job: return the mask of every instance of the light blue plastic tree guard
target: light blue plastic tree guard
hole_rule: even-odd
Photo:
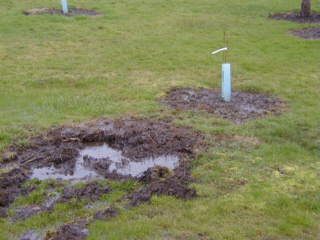
[[[63,13],[66,13],[64,14],[68,13],[67,0],[61,0],[62,7]]]
[[[227,101],[231,101],[231,64],[229,63],[225,63],[223,64],[222,65],[222,100]]]

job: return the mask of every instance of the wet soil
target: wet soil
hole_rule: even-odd
[[[83,240],[88,235],[87,230],[85,227],[87,223],[87,221],[81,221],[77,222],[73,222],[65,224],[61,226],[55,231],[48,231],[46,234],[45,240]]]
[[[188,88],[174,87],[167,92],[165,98],[159,99],[159,101],[170,106],[172,108],[176,110],[183,110],[202,111],[213,114],[233,122],[240,123],[246,120],[251,119],[262,118],[260,117],[276,116],[280,115],[285,109],[285,105],[281,99],[271,97],[265,94],[245,93],[247,92],[233,91],[232,93],[231,102],[226,102],[221,99],[221,89],[208,89],[200,88],[196,89]]]
[[[301,24],[305,24],[318,23],[320,18],[319,19],[319,14],[313,13],[312,13],[310,17],[301,17],[299,12],[290,12],[286,13],[281,13],[269,14],[269,18],[275,20],[282,20],[300,23]],[[309,28],[296,29],[288,31],[287,30],[287,34],[293,35],[300,38],[307,39],[319,39],[320,37],[319,31],[319,27],[307,27]]]
[[[110,208],[106,209],[100,210],[96,212],[95,212],[93,216],[94,216],[95,219],[106,220],[110,218],[111,217],[116,217],[119,213],[116,209]]]
[[[81,156],[80,152],[90,143],[102,142],[121,152],[125,159],[119,165],[126,165],[128,161],[136,163],[143,163],[149,157],[155,158],[165,156],[175,156],[179,159],[192,158],[197,148],[201,145],[202,135],[187,127],[177,127],[169,120],[154,120],[133,118],[99,119],[88,122],[55,127],[39,135],[29,138],[29,143],[23,146],[11,145],[1,157],[1,167],[7,168],[12,165],[19,166],[6,173],[0,174],[0,216],[5,218],[7,209],[17,196],[27,194],[34,190],[37,186],[22,187],[25,182],[30,179],[37,168],[55,166],[53,175],[58,174],[70,175],[75,171],[76,159]],[[152,167],[138,176],[133,176],[119,172],[115,169],[110,171],[110,159],[101,157],[95,158],[88,156],[83,156],[84,162],[89,165],[98,172],[97,178],[105,178],[118,181],[123,181],[135,179],[146,184],[140,191],[133,192],[128,196],[130,200],[129,207],[138,205],[143,201],[149,201],[152,194],[174,196],[181,199],[188,199],[196,196],[195,190],[188,187],[188,183],[192,181],[190,174],[191,164],[180,160],[179,166],[170,167]],[[71,198],[96,200],[103,194],[109,194],[112,190],[108,184],[95,181],[89,181],[80,188],[68,186],[63,189],[61,196],[57,194],[51,199],[52,193],[42,201],[49,201],[42,204],[26,206],[16,210],[12,220],[24,219],[44,211],[51,212],[56,202],[69,202]],[[64,225],[55,232],[49,239],[61,239],[59,235],[74,236],[67,239],[82,239],[85,235],[79,226]],[[106,211],[99,211],[93,215],[97,219],[105,219],[111,216],[115,216],[117,212],[110,210]],[[57,187],[63,181],[57,180],[50,188]],[[79,180],[84,181],[93,180],[83,175]]]
[[[64,14],[62,10],[60,9],[51,9],[47,8],[33,9],[28,10],[23,12],[24,15],[34,15],[51,14],[56,14],[65,16],[69,17],[77,15],[90,16],[94,17],[98,17],[103,15],[93,10],[89,10],[79,7],[75,7],[77,8],[68,8],[68,13]]]
[[[25,220],[30,217],[38,213],[47,212],[52,213],[54,209],[53,210],[53,205],[49,207],[41,206],[43,205],[39,205],[33,204],[35,205],[31,205],[18,209],[15,210],[15,214],[13,217],[13,221],[19,220],[20,219]]]
[[[171,173],[168,168],[160,166],[153,167],[148,169],[138,180],[141,182],[147,183],[147,185],[141,189],[130,194],[126,197],[131,201],[124,207],[128,208],[139,205],[144,202],[150,203],[150,199],[153,194],[160,195],[174,196],[179,199],[191,199],[197,196],[195,189],[188,187],[188,184],[196,180],[190,177],[190,170],[194,165],[189,161],[186,160],[182,162],[181,161],[179,167],[176,167]]]
[[[13,202],[14,202],[16,197],[20,195],[25,195],[36,189],[36,187],[34,186],[30,186],[26,188],[21,188],[22,185],[28,180],[31,173],[27,169],[23,168],[16,168],[7,173],[2,173],[0,176],[0,206],[1,212],[0,217],[4,217],[5,216],[4,212],[6,211],[1,208],[7,207]]]

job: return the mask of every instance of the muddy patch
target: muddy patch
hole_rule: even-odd
[[[142,202],[150,203],[150,199],[153,194],[158,195],[174,196],[179,199],[191,199],[197,196],[195,189],[188,187],[189,183],[196,181],[190,175],[190,170],[194,165],[189,161],[184,161],[171,172],[167,167],[157,166],[153,168],[149,168],[138,180],[141,182],[148,183],[145,187],[128,195],[127,198],[131,201],[124,207],[128,208],[140,205]]]
[[[191,164],[189,160],[195,156],[195,150],[201,147],[203,136],[188,127],[179,127],[174,125],[171,120],[131,118],[99,119],[84,123],[80,123],[55,127],[37,136],[28,139],[29,143],[23,146],[12,145],[1,157],[1,167],[6,168],[13,166],[17,167],[0,175],[0,217],[5,218],[9,221],[24,220],[34,215],[44,212],[52,212],[56,203],[72,203],[88,199],[93,202],[99,199],[102,195],[112,193],[113,190],[109,181],[96,181],[100,179],[106,179],[124,182],[130,180],[142,188],[138,191],[136,187],[125,191],[127,195],[119,198],[115,204],[127,208],[137,206],[144,202],[149,202],[152,195],[164,195],[171,196],[181,199],[190,199],[197,196],[196,191],[188,186],[193,180],[190,175]],[[119,214],[118,210],[114,209],[111,205],[92,213],[86,214],[75,221],[69,222],[52,231],[46,233],[45,239],[83,239],[89,234],[85,226],[96,219],[106,220]],[[41,203],[34,204],[27,206],[9,208],[17,196],[25,195],[36,189],[38,185],[25,186],[26,181],[35,178],[42,180],[53,178],[58,180],[47,180],[48,185]],[[30,238],[39,239],[38,232],[27,232],[21,239]],[[10,216],[7,216],[10,208]],[[75,183],[80,185],[71,186]],[[63,185],[67,182],[68,186]],[[40,236],[42,240],[44,236]]]
[[[288,34],[293,35],[300,38],[307,39],[316,39],[320,38],[320,28],[318,27],[310,27],[308,28],[296,29],[285,32]]]
[[[88,231],[85,227],[87,223],[87,221],[81,221],[77,222],[73,222],[65,224],[61,226],[55,231],[48,231],[46,234],[45,240],[83,240],[88,235]]]
[[[9,206],[12,202],[14,202],[17,196],[22,195],[26,195],[32,191],[36,189],[36,186],[30,186],[26,188],[22,188],[22,185],[29,179],[30,175],[30,171],[24,168],[16,168],[7,173],[2,173],[0,176],[0,208],[4,208]],[[6,211],[2,209],[1,212],[2,212],[1,217],[5,216],[4,212]]]
[[[26,147],[13,145],[7,151],[14,154],[14,159],[9,159],[5,152],[2,157],[3,168],[12,163],[21,167],[0,175],[1,198],[0,207],[6,208],[14,201],[16,196],[28,193],[33,190],[31,186],[22,190],[23,183],[32,178],[38,178],[42,180],[49,178],[54,178],[62,180],[76,179],[85,181],[95,179],[127,180],[141,177],[142,173],[148,169],[158,165],[165,166],[172,171],[179,163],[180,159],[193,156],[195,150],[203,137],[199,134],[186,127],[178,127],[172,124],[170,120],[152,120],[133,118],[125,119],[101,119],[88,122],[53,128],[42,134],[31,139]],[[112,191],[108,186],[101,186],[96,182],[86,184],[85,189],[74,189],[70,187],[64,188],[62,199],[77,198],[90,198],[93,202],[101,195]]]
[[[62,196],[63,199],[69,199],[73,198],[82,199],[91,199],[91,201],[96,201],[101,195],[110,193],[113,190],[108,186],[108,182],[103,184],[96,181],[92,181],[94,182],[87,183],[83,188],[73,188],[72,186],[68,186],[64,188]]]
[[[109,209],[104,209],[96,211],[93,216],[94,216],[95,219],[106,220],[112,217],[116,217],[119,213],[118,210],[111,208],[107,208]]]
[[[249,119],[254,119],[264,117],[281,115],[285,108],[285,104],[279,99],[270,97],[265,94],[257,94],[242,92],[232,92],[232,98],[230,102],[223,101],[221,98],[221,89],[210,89],[198,88],[198,89],[174,87],[168,91],[165,98],[159,99],[160,102],[168,105],[175,110],[183,110],[202,111],[213,114],[233,122],[239,123]]]
[[[21,220],[25,220],[30,217],[36,214],[40,213],[45,212],[45,211],[50,213],[53,212],[53,205],[49,207],[41,206],[42,205],[37,205],[33,204],[35,205],[31,205],[18,209],[15,210],[15,216],[14,214],[13,219],[14,221]]]
[[[33,15],[52,14],[50,15],[56,14],[65,16],[69,17],[77,15],[87,16],[98,17],[103,15],[93,10],[89,10],[79,7],[75,7],[77,8],[70,8],[68,9],[68,13],[65,14],[61,9],[51,9],[47,8],[33,9],[28,10],[23,12],[24,15]]]
[[[268,18],[275,20],[283,20],[287,21],[296,22],[303,24],[308,23],[318,23],[319,21],[319,14],[312,13],[309,17],[301,17],[301,16],[300,12],[290,12],[286,13],[281,13],[269,14]]]

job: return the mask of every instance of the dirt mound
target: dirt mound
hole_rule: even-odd
[[[126,197],[131,201],[125,206],[128,208],[139,205],[143,202],[149,203],[151,198],[152,194],[161,195],[173,196],[180,199],[191,199],[197,196],[195,189],[189,188],[188,185],[191,181],[192,182],[196,180],[190,177],[190,170],[193,165],[188,161],[180,162],[180,166],[174,169],[174,170],[171,174],[166,167],[157,166],[153,168],[150,168],[137,180],[149,183],[145,187],[139,190],[134,192]]]
[[[316,39],[320,38],[320,28],[318,27],[308,27],[310,28],[306,28],[291,30],[286,33],[289,34],[302,38],[307,39]]]
[[[2,173],[0,176],[0,207],[7,207],[14,201],[17,196],[21,195],[25,195],[32,191],[36,188],[35,186],[31,186],[22,189],[21,186],[28,180],[31,173],[26,169],[20,168],[16,168],[7,173]]]
[[[114,217],[118,215],[120,213],[115,209],[110,208],[106,209],[100,210],[94,213],[94,217],[95,219],[106,220],[110,218],[110,217]]]
[[[69,186],[65,187],[62,194],[62,198],[68,199],[72,198],[85,199],[91,199],[91,201],[94,201],[98,199],[101,195],[110,193],[113,190],[107,185],[109,184],[105,183],[105,186],[100,186],[103,184],[101,184],[96,181],[92,181],[94,182],[87,183],[83,188],[75,188],[75,189],[71,186]]]
[[[279,99],[270,97],[265,94],[257,94],[242,92],[232,92],[232,98],[230,102],[223,101],[221,98],[221,89],[210,89],[198,88],[198,89],[174,87],[168,91],[166,97],[158,100],[163,103],[164,103],[177,110],[190,110],[197,111],[199,110],[214,114],[230,121],[239,123],[249,119],[253,119],[261,117],[266,117],[272,115],[276,116],[281,114],[286,105]]]
[[[85,228],[87,221],[82,221],[78,222],[72,222],[61,226],[55,231],[48,231],[46,234],[45,240],[83,240],[88,235],[87,233],[87,229],[85,229]]]
[[[309,23],[318,23],[319,19],[319,14],[312,13],[310,17],[301,17],[301,16],[300,12],[290,12],[286,13],[279,13],[269,14],[268,18],[275,20],[284,20],[293,22],[297,22],[302,24]]]
[[[81,15],[97,17],[102,15],[93,10],[87,10],[83,8],[79,7],[75,7],[77,8],[69,8],[67,13],[65,15],[61,9],[51,9],[47,8],[33,9],[28,10],[23,12],[24,15],[32,15],[51,14],[57,14],[70,17],[76,15]]]

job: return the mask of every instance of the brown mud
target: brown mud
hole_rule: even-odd
[[[94,216],[95,219],[106,220],[110,218],[111,217],[115,217],[119,214],[118,210],[112,208],[108,208],[108,209],[99,210],[95,212],[93,216]]]
[[[16,197],[22,195],[26,195],[32,191],[36,189],[36,187],[34,186],[30,186],[26,188],[22,188],[22,185],[29,179],[30,173],[31,172],[26,169],[22,168],[16,168],[7,173],[2,173],[0,179],[0,217],[5,217],[6,215],[6,211],[4,208],[8,207],[11,203],[15,201]]]
[[[203,111],[215,115],[233,122],[240,123],[246,120],[251,119],[262,118],[260,117],[276,116],[280,115],[285,109],[285,104],[280,99],[271,97],[265,94],[257,94],[236,91],[232,92],[231,102],[226,102],[221,99],[221,89],[208,89],[200,88],[196,89],[188,88],[174,87],[167,92],[165,98],[159,99],[159,101],[170,106],[172,108],[176,110],[184,110]]]
[[[287,13],[281,13],[269,14],[268,18],[275,20],[282,20],[300,23],[301,24],[305,24],[318,23],[320,18],[319,14],[313,13],[308,17],[301,17],[300,13],[298,12],[289,12]],[[319,31],[319,27],[307,27],[309,28],[296,29],[288,31],[286,33],[300,38],[307,39],[319,39],[320,37]]]
[[[87,221],[81,221],[77,222],[73,222],[65,224],[61,226],[55,231],[48,231],[46,234],[45,240],[83,240],[88,235],[88,231],[85,227],[87,223]]]
[[[87,183],[83,188],[73,188],[72,186],[68,186],[64,188],[62,195],[62,201],[65,202],[64,199],[69,199],[73,198],[82,199],[90,199],[92,202],[97,200],[101,195],[110,193],[112,190],[108,185],[108,183],[103,183],[106,185],[101,187],[102,183],[99,184],[97,181]]]
[[[153,168],[149,168],[138,180],[141,182],[148,183],[145,187],[139,190],[132,193],[126,198],[131,201],[124,207],[128,208],[139,205],[144,202],[150,203],[150,199],[153,194],[160,195],[174,196],[179,199],[191,199],[197,196],[195,189],[189,188],[188,184],[196,180],[190,177],[190,170],[193,166],[190,161],[181,161],[179,167],[176,167],[171,173],[167,167],[157,166]]]
[[[55,171],[49,174],[49,178],[55,174],[73,174],[80,152],[91,142],[103,142],[114,149],[121,151],[124,158],[120,165],[126,165],[128,161],[137,163],[144,162],[149,157],[154,158],[164,156],[176,156],[180,162],[173,168],[161,166],[152,167],[133,178],[130,174],[123,174],[115,169],[110,172],[110,158],[95,158],[88,156],[83,157],[84,163],[91,166],[98,174],[95,179],[108,179],[118,181],[135,180],[145,183],[144,188],[131,193],[126,197],[131,200],[127,207],[137,206],[142,202],[149,202],[152,194],[173,196],[182,199],[188,199],[196,197],[196,191],[187,186],[193,180],[190,176],[190,169],[192,165],[186,159],[195,157],[195,150],[202,145],[203,136],[188,127],[177,127],[169,120],[132,118],[104,119],[97,119],[89,122],[66,125],[52,128],[43,133],[33,137],[29,137],[28,145],[12,145],[1,156],[1,167],[7,168],[13,165],[14,169],[8,172],[0,174],[0,217],[7,217],[7,209],[17,196],[26,195],[38,187],[36,186],[23,187],[24,183],[32,178],[33,174],[37,168],[50,167]],[[101,184],[84,175],[76,181],[84,181],[84,186],[80,188],[75,188],[71,186],[64,187],[61,194],[56,192],[48,195],[41,201],[44,203],[16,208],[12,220],[26,219],[31,216],[43,212],[52,212],[57,202],[71,202],[71,198],[80,199],[89,199],[94,202],[103,194],[107,194],[112,191],[107,182]],[[47,234],[46,239],[82,239],[86,236],[85,225],[64,224],[55,231]],[[93,219],[106,219],[119,213],[115,210],[101,210],[93,214]],[[63,180],[59,179],[48,186],[47,192],[61,185]]]
[[[73,16],[78,15],[88,16],[97,17],[101,16],[101,14],[93,10],[87,10],[83,8],[79,7],[75,7],[77,8],[68,8],[68,13],[65,14],[61,9],[51,9],[47,8],[33,9],[28,10],[23,12],[24,15],[33,15],[52,14],[50,15],[56,14],[65,16],[69,17]]]

